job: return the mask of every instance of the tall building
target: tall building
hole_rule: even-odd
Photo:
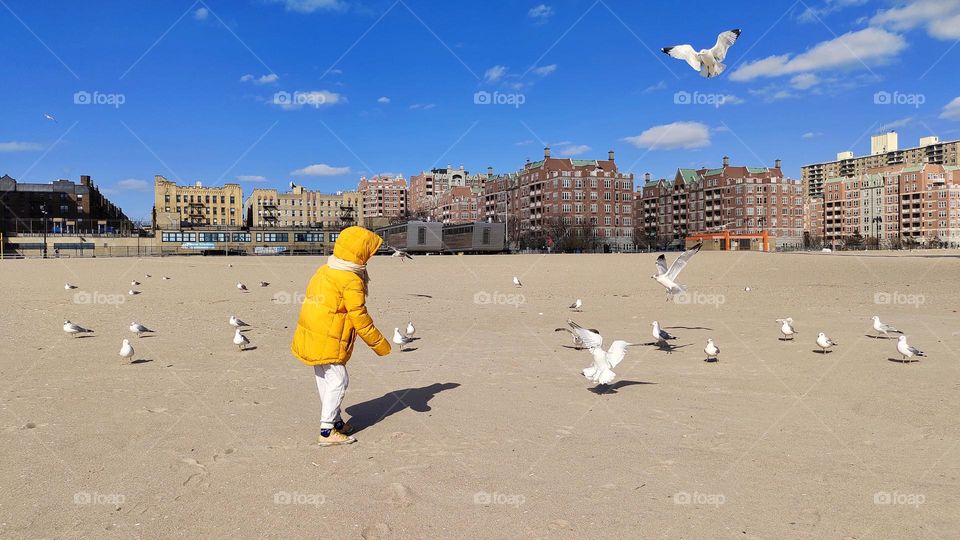
[[[238,183],[228,183],[220,187],[205,187],[201,182],[188,186],[180,186],[160,175],[155,175],[154,226],[166,228],[185,226],[242,226],[244,222],[242,189]]]
[[[638,228],[635,236],[644,238],[645,243],[659,245],[683,245],[684,239],[691,234],[727,231],[733,234],[752,234],[767,232],[775,241],[776,246],[798,246],[802,244],[804,225],[804,202],[802,186],[799,181],[783,177],[780,160],[776,160],[774,167],[757,167],[731,166],[728,157],[724,156],[721,168],[678,169],[672,181],[665,180],[653,181],[647,176],[639,194],[636,219]]]
[[[548,146],[541,161],[528,162],[516,173],[488,178],[485,183],[482,218],[506,222],[508,239],[513,246],[538,248],[568,245],[582,245],[586,248],[598,243],[610,246],[633,244],[633,175],[619,172],[611,149],[606,160],[588,160],[551,157]]]
[[[481,210],[483,206],[483,192],[481,187],[453,186],[437,197],[435,204],[427,212],[427,217],[433,221],[437,221],[447,224],[456,224],[473,223],[481,220]]]
[[[801,166],[801,178],[808,196],[815,197],[823,196],[823,183],[828,179],[842,177],[856,177],[873,172],[883,167],[894,166],[903,166],[909,164],[936,164],[949,166],[960,165],[958,158],[960,154],[960,140],[941,142],[938,137],[930,136],[921,138],[917,147],[899,149],[897,135],[894,131],[873,136],[871,140],[871,155],[867,156],[855,157],[852,151],[838,152],[836,160]]]
[[[378,175],[371,178],[361,177],[357,190],[360,196],[361,212],[361,217],[367,227],[375,227],[387,224],[393,220],[407,218],[407,184],[403,177],[383,176]]]
[[[0,232],[13,233],[38,233],[42,232],[88,234],[130,233],[133,225],[122,210],[104,197],[88,175],[81,175],[79,183],[61,179],[48,184],[22,183],[5,174],[0,179]]]
[[[453,169],[450,164],[445,168],[436,168],[410,177],[410,183],[408,195],[408,205],[410,213],[428,215],[430,211],[437,206],[438,198],[454,187],[482,188],[487,178],[492,176],[492,168],[488,167],[486,175],[477,174],[471,175],[465,170],[462,164],[459,169]]]
[[[306,227],[338,230],[353,225],[363,225],[360,215],[360,194],[354,191],[325,194],[307,189],[303,186],[291,183],[293,188],[288,192],[282,193],[275,189],[263,188],[255,188],[245,202],[247,224],[252,227],[288,227],[301,228]]]

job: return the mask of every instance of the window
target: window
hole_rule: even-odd
[[[426,233],[426,227],[418,227],[418,234],[417,241],[418,245],[424,245],[425,243],[426,237],[425,239]]]
[[[247,232],[248,233],[233,233],[232,238],[233,242],[250,242],[251,238],[251,234]]]
[[[324,233],[320,232],[311,232],[307,233],[295,233],[295,241],[300,242],[323,242],[324,237]]]

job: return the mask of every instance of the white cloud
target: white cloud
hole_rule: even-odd
[[[266,182],[269,180],[265,177],[260,175],[239,175],[236,177],[238,181],[256,183]]]
[[[771,56],[745,64],[730,75],[732,81],[748,81],[762,77],[774,77],[811,72],[819,70],[848,68],[886,61],[902,51],[907,46],[903,37],[880,28],[867,28],[844,34],[834,39],[818,43],[806,51],[795,56],[788,54]]]
[[[23,142],[0,142],[0,153],[26,152],[33,151],[39,151],[43,149],[43,146],[37,143]]]
[[[495,83],[501,80],[508,70],[507,66],[496,65],[488,69],[487,69],[484,75],[484,82],[490,84]]]
[[[656,91],[662,90],[667,88],[667,85],[665,81],[662,80],[654,85],[649,86],[643,90],[643,93],[650,93]]]
[[[541,24],[546,22],[554,13],[554,11],[552,7],[545,4],[540,4],[528,10],[528,16]]]
[[[820,136],[823,134],[820,132],[807,132],[803,134],[800,136],[804,139],[812,139]]]
[[[346,97],[341,94],[336,93],[325,90],[314,90],[312,91],[296,91],[291,93],[284,91],[276,92],[269,101],[269,103],[287,111],[298,110],[306,106],[312,107],[316,109],[323,107],[336,105],[347,101]]]
[[[874,25],[886,26],[896,30],[910,30],[923,25],[931,36],[943,40],[953,40],[960,39],[960,1],[954,0],[911,0],[898,7],[880,11],[869,21]]]
[[[957,97],[945,106],[940,115],[940,118],[945,119],[956,120],[960,120],[960,97]]]
[[[152,185],[145,180],[132,178],[126,179],[117,182],[117,188],[127,191],[139,191],[143,192],[152,191]]]
[[[818,76],[812,73],[803,73],[793,77],[790,81],[792,87],[799,90],[803,90],[808,89],[818,84],[820,80]]]
[[[906,117],[894,121],[882,124],[882,129],[894,129],[904,127],[912,123],[915,117]]]
[[[744,103],[746,101],[741,98],[735,95],[729,94],[724,94],[726,95],[721,95],[718,101],[718,106],[727,105],[736,105]]]
[[[867,0],[826,0],[822,6],[808,6],[797,16],[797,20],[804,22],[813,22],[818,21],[824,17],[848,7],[857,6],[865,4]]]
[[[557,64],[551,64],[549,65],[543,66],[535,68],[531,71],[536,74],[544,77],[554,72],[557,68]]]
[[[535,141],[531,139],[526,140],[519,141],[513,144],[516,146],[523,146],[532,144],[537,141]]]
[[[335,176],[350,173],[350,167],[335,167],[325,164],[314,164],[303,168],[292,171],[291,174],[295,176]]]
[[[622,139],[639,148],[645,148],[653,150],[684,149],[702,148],[711,144],[708,126],[698,122],[685,122],[679,121],[670,124],[660,125],[649,128],[637,136],[627,137]]]
[[[247,74],[243,75],[240,79],[241,82],[251,82],[258,85],[263,85],[272,84],[277,82],[279,78],[277,74],[272,73],[257,77],[251,74]]]
[[[340,0],[272,0],[273,3],[284,4],[286,10],[299,13],[313,13],[322,10],[342,10],[347,8],[346,4]]]
[[[384,96],[377,98],[377,103],[384,104],[390,104],[392,100],[388,97]]]
[[[206,20],[209,15],[209,10],[205,7],[200,7],[193,12],[193,16],[195,20],[202,21]]]
[[[422,104],[419,103],[408,106],[410,110],[429,110],[435,108],[436,104],[432,103],[426,104]]]
[[[567,156],[575,156],[584,154],[590,151],[591,147],[584,145],[571,145],[563,147],[557,149],[558,155]]]

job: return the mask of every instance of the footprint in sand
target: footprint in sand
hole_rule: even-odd
[[[385,523],[376,523],[371,525],[370,525],[363,528],[359,536],[365,540],[385,540],[393,537],[390,527]]]
[[[186,486],[194,479],[198,477],[202,479],[209,474],[206,467],[199,462],[195,459],[191,458],[181,458],[181,462],[194,466],[200,469],[199,472],[196,472],[188,476],[186,480],[182,484],[182,486]]]
[[[548,524],[548,529],[551,531],[555,531],[565,529],[570,529],[570,524],[567,520],[559,519],[553,521]]]
[[[408,507],[414,503],[415,498],[408,488],[404,485],[400,483],[394,482],[381,491],[379,500],[391,505],[401,507]]]

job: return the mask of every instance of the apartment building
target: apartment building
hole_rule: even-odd
[[[319,228],[326,230],[338,230],[353,225],[364,225],[360,211],[360,193],[355,191],[339,192],[328,194],[310,190],[292,182],[290,192],[282,193],[275,189],[255,188],[244,204],[249,227]]]
[[[470,174],[461,164],[459,169],[453,169],[450,164],[445,168],[435,168],[410,177],[408,192],[408,204],[409,212],[414,215],[426,215],[438,205],[438,199],[454,187],[478,188],[482,189],[485,182],[493,174],[492,167],[488,167],[486,174]]]
[[[395,177],[388,175],[378,175],[371,178],[361,177],[357,188],[360,198],[361,211],[360,215],[366,227],[375,227],[387,224],[392,220],[407,218],[407,183],[402,176]]]
[[[230,183],[217,187],[203,186],[199,180],[194,185],[180,186],[160,175],[155,175],[154,227],[189,226],[240,226],[244,224],[242,189],[239,184]]]

